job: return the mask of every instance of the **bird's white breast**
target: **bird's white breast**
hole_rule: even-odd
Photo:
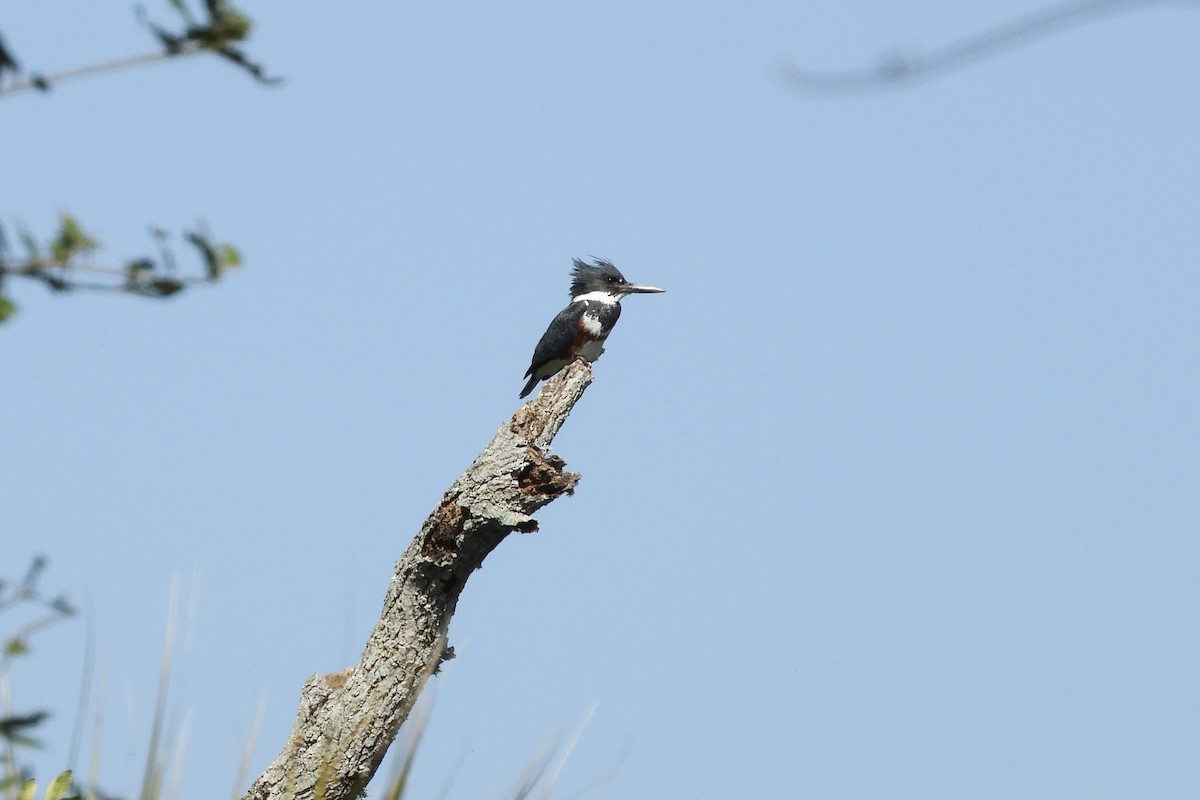
[[[587,341],[578,349],[578,356],[590,362],[594,362],[603,352],[603,339],[592,339]]]
[[[603,332],[603,326],[598,316],[589,311],[585,311],[581,318],[580,323],[584,331],[592,337],[600,337]]]

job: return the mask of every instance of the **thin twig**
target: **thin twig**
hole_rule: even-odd
[[[811,71],[789,63],[781,68],[781,77],[786,84],[799,91],[840,93],[879,90],[931,79],[1055,33],[1090,22],[1107,15],[1141,6],[1169,3],[1195,5],[1197,0],[1072,0],[985,30],[929,52],[926,56],[893,56],[870,68],[840,71]]]
[[[113,267],[82,263],[58,263],[39,260],[0,266],[0,279],[10,276],[30,279],[48,284],[52,290],[60,292],[80,290],[128,293],[151,297],[169,296],[193,285],[215,282],[218,278],[210,275],[195,275],[179,277],[172,274],[149,270],[141,271],[123,267]],[[87,282],[73,277],[74,272],[96,274],[125,279],[118,283]]]
[[[51,73],[35,73],[6,85],[0,85],[0,97],[34,89],[44,91],[70,80],[167,60],[174,58],[206,52],[208,48],[192,43],[185,42],[179,45],[178,49],[172,52],[160,50],[133,56],[116,58],[84,66],[66,69]]]
[[[123,277],[127,276],[129,271],[127,267],[115,267],[78,262],[60,263],[41,259],[30,261],[10,264],[0,267],[0,273],[18,276],[31,276],[35,277],[48,270],[53,270],[66,272],[75,271]]]

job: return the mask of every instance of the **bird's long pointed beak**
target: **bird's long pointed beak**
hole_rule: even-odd
[[[629,293],[662,293],[666,291],[665,289],[647,285],[629,284],[623,290]]]

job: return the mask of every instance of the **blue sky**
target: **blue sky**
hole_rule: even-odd
[[[190,718],[181,796],[228,795],[260,693],[268,701],[253,773],[282,746],[305,677],[350,666],[374,620],[394,561],[444,491],[514,409],[533,344],[566,298],[571,257],[597,255],[668,294],[632,298],[555,450],[584,478],[576,493],[541,512],[541,533],[508,539],[468,584],[449,635],[458,656],[434,682],[436,701],[412,796],[505,797],[540,749],[595,709],[555,797],[1056,798],[1188,797],[1200,792],[1200,496],[1200,209],[1199,14],[1180,3],[1118,15],[911,89],[845,97],[797,96],[778,79],[780,64],[855,69],[897,52],[920,52],[1041,6],[1037,2],[923,3],[461,3],[245,6],[259,26],[248,50],[288,83],[269,91],[217,61],[197,60],[118,74],[2,102],[2,217],[46,232],[68,210],[106,243],[96,260],[118,262],[150,251],[147,223],[180,230],[200,220],[244,252],[244,270],[167,302],[10,288],[22,312],[4,329],[3,575],[15,576],[37,552],[51,557],[47,585],[66,591],[94,616],[105,696],[102,785],[129,794],[140,776],[172,575],[191,586],[196,608],[171,699],[173,719]],[[28,68],[48,70],[148,49],[131,12],[109,5],[6,2],[0,32]],[[38,768],[47,776],[64,764],[86,632],[79,620],[49,631],[10,677],[24,705],[57,709]]]

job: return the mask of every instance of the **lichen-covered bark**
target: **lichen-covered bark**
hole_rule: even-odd
[[[511,531],[535,531],[537,524],[530,514],[574,488],[580,475],[564,471],[563,460],[546,452],[573,407],[593,378],[587,363],[575,361],[548,382],[540,393],[500,428],[491,442],[448,490],[397,563],[379,619],[356,666],[344,672],[310,678],[303,687],[295,726],[280,754],[253,785],[244,800],[287,798],[338,800],[360,796],[414,704],[423,685],[446,655],[446,631],[467,578]]]

